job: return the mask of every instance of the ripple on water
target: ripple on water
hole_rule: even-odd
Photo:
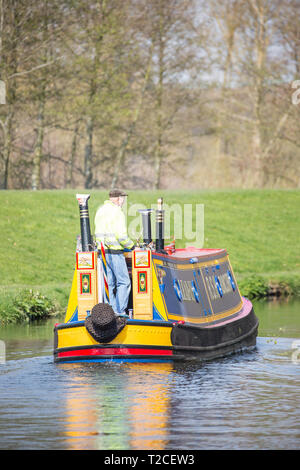
[[[257,340],[257,348],[253,351],[206,363],[156,364],[55,364],[51,355],[12,358],[0,366],[0,438],[1,448],[28,449],[59,449],[63,448],[94,449],[234,449],[296,449],[300,446],[299,425],[299,364],[292,361],[292,338],[262,338]]]

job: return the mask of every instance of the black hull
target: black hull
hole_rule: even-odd
[[[213,327],[200,327],[188,324],[178,324],[173,327],[171,335],[171,339],[173,347],[173,358],[189,360],[210,360],[225,356],[255,347],[259,321],[252,308],[249,314],[243,318]]]

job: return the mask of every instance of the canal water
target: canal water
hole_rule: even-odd
[[[281,303],[255,303],[255,310],[260,322],[259,335],[256,350],[205,363],[179,364],[54,364],[52,356],[53,330],[53,320],[38,324],[6,327],[0,330],[1,361],[0,366],[0,449],[15,450],[19,449],[136,450],[149,450],[254,449],[291,450],[300,448],[300,301]]]

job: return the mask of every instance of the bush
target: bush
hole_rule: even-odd
[[[267,297],[268,293],[268,284],[266,280],[261,277],[253,276],[250,277],[239,282],[239,288],[242,295],[250,299],[252,299],[257,298],[255,299],[263,298]]]
[[[2,323],[12,323],[27,322],[47,318],[51,316],[55,316],[61,314],[61,309],[59,305],[39,292],[35,292],[31,289],[27,289],[20,292],[6,308],[2,313],[1,317]]]

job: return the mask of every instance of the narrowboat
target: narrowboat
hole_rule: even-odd
[[[156,211],[156,240],[152,242],[151,231],[151,210],[141,211],[144,234],[144,241],[132,251],[124,253],[132,286],[128,309],[124,315],[116,315],[109,304],[105,251],[102,245],[100,251],[94,243],[90,230],[88,207],[89,195],[76,195],[79,205],[81,228],[81,243],[77,244],[74,274],[69,300],[64,322],[56,324],[54,328],[54,362],[59,363],[116,361],[123,362],[155,362],[200,360],[205,361],[250,349],[255,347],[258,328],[258,321],[250,301],[241,295],[226,249],[212,249],[192,247],[176,248],[174,243],[164,246],[164,214],[162,199],[158,199],[158,207]]]

